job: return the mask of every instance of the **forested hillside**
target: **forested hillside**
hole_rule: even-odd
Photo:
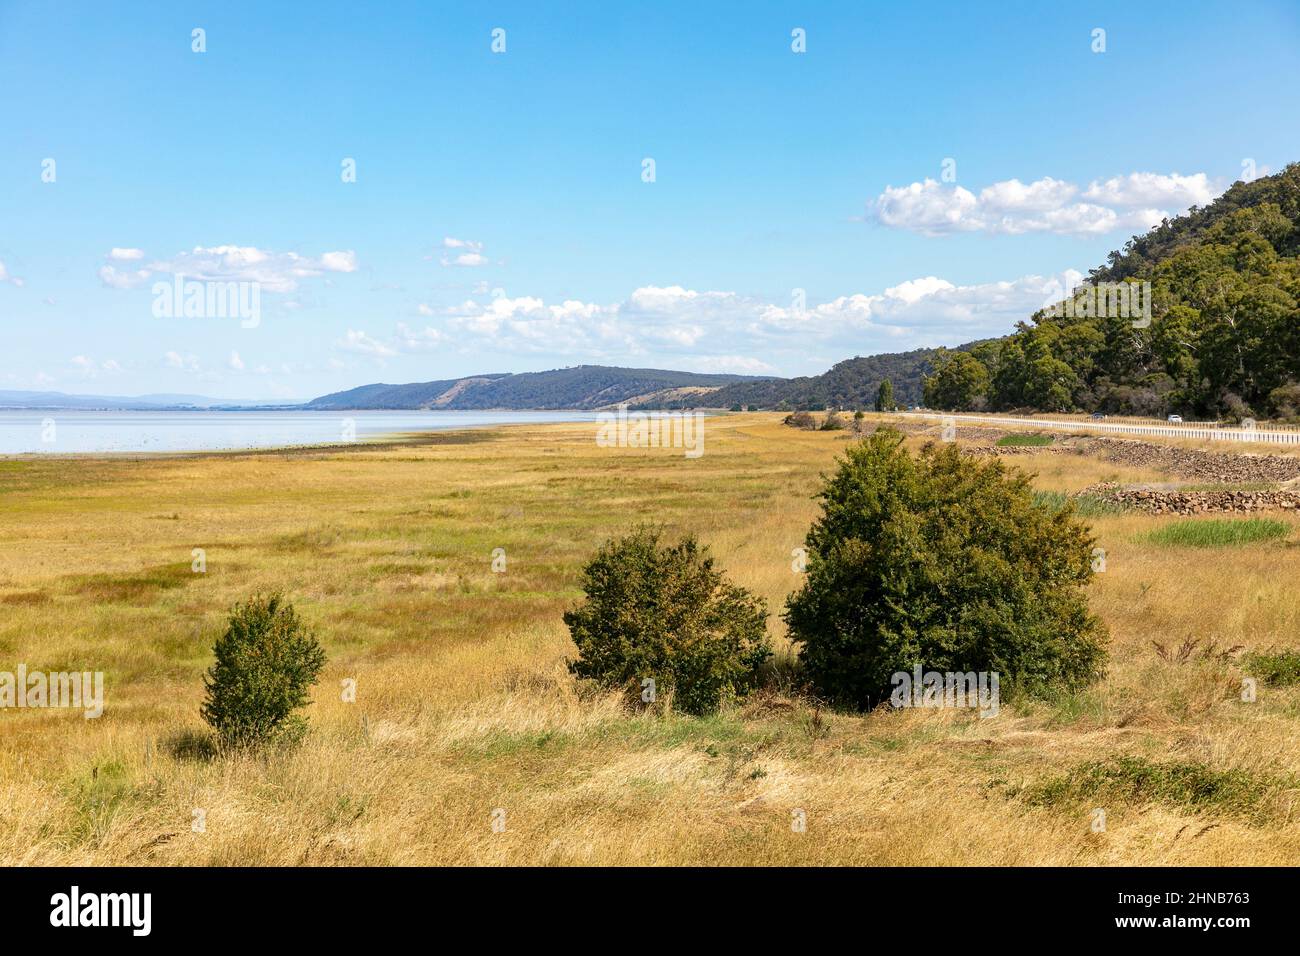
[[[840,362],[822,375],[787,379],[769,379],[749,380],[724,386],[698,403],[727,409],[736,405],[766,409],[868,408],[874,403],[881,381],[888,380],[892,383],[895,399],[901,406],[920,402],[924,376],[931,370],[931,361],[936,353],[932,348],[905,352],[853,358]],[[681,407],[691,403],[686,400],[679,400],[658,407]]]
[[[1107,309],[1073,307],[1039,311],[1007,338],[979,344],[966,353],[945,353],[936,357],[934,374],[926,380],[925,404],[946,409],[1098,410],[1111,413],[1154,414],[1177,412],[1203,417],[1296,417],[1300,398],[1300,164],[1292,164],[1280,173],[1248,183],[1238,182],[1212,204],[1166,222],[1130,242],[1090,275],[1090,283],[1151,283],[1150,323]]]

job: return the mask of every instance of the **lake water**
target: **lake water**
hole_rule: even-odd
[[[350,434],[360,441],[386,434],[476,428],[505,424],[580,421],[596,421],[595,412],[533,411],[360,411],[338,412],[298,411],[73,411],[0,410],[0,454],[44,453],[173,452],[223,450],[331,443],[349,440]]]

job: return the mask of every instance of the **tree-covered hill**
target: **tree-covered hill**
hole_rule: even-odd
[[[1300,170],[1300,164],[1290,164],[1283,172],[1248,183],[1237,182],[1212,204],[1165,222],[1131,241],[1089,276],[1092,290],[1105,283],[1150,283],[1149,321],[1121,311],[1086,288],[1061,307],[1038,312],[1006,338],[979,344],[967,353],[940,354],[925,389],[926,404],[943,409],[1033,409],[1053,411],[1076,409],[1151,415],[1177,412],[1204,417],[1295,417],[1300,406]]]
[[[706,401],[695,400],[696,404],[727,408],[736,406],[772,409],[870,408],[874,405],[881,382],[891,381],[895,400],[899,405],[912,405],[920,402],[924,376],[931,370],[931,361],[936,353],[932,348],[856,358],[842,361],[821,375],[783,379],[750,380],[727,385],[708,396]],[[689,403],[684,399],[667,405],[678,408]]]
[[[708,374],[648,369],[630,369],[601,366],[579,366],[535,373],[478,375],[457,379],[400,385],[374,384],[320,397],[304,406],[309,409],[411,409],[430,408],[454,410],[489,409],[594,409],[622,403],[653,402],[657,394],[677,396],[679,389],[702,395],[732,383],[747,380],[745,376],[726,374]]]

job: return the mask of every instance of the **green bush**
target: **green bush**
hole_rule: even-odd
[[[1300,653],[1292,651],[1283,651],[1272,654],[1258,653],[1250,653],[1243,660],[1243,665],[1248,674],[1257,678],[1269,686],[1290,686],[1300,683]]]
[[[204,679],[207,695],[201,709],[202,716],[215,731],[224,747],[257,746],[303,729],[305,722],[293,712],[308,703],[308,693],[326,662],[326,654],[316,639],[278,593],[265,596],[259,595],[232,608],[227,629],[214,647],[216,661]]]
[[[573,674],[640,696],[645,679],[654,679],[656,696],[671,693],[674,708],[694,714],[711,713],[725,700],[748,691],[756,682],[759,668],[771,654],[766,635],[766,609],[761,599],[726,581],[707,552],[691,535],[672,545],[660,544],[661,531],[644,527],[602,546],[581,572],[586,603],[563,615],[580,655],[568,665]]]
[[[818,693],[837,704],[865,708],[887,699],[894,673],[913,670],[998,672],[1002,695],[1079,689],[1096,679],[1104,668],[1105,627],[1088,609],[1082,590],[1091,577],[1093,538],[1069,510],[1046,509],[1036,502],[1028,476],[1007,470],[999,459],[979,460],[961,455],[955,445],[927,446],[917,458],[909,455],[897,430],[883,428],[848,450],[820,493],[822,514],[809,531],[807,576],[803,587],[788,599],[785,615],[806,676]]]

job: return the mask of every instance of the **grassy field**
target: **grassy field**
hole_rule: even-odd
[[[59,710],[0,710],[0,864],[1300,864],[1300,684],[1260,681],[1255,702],[1241,701],[1242,655],[1294,651],[1300,629],[1298,521],[1279,515],[1289,534],[1217,548],[1215,540],[1152,542],[1151,533],[1178,520],[1097,509],[1089,517],[1107,557],[1089,598],[1112,632],[1110,674],[1087,694],[1007,706],[992,720],[947,710],[834,714],[774,689],[710,719],[625,711],[619,701],[576,684],[564,667],[573,647],[559,615],[576,601],[579,564],[604,538],[645,520],[699,533],[737,582],[765,596],[774,612],[799,580],[791,559],[815,513],[815,480],[853,436],[782,428],[777,415],[746,414],[709,421],[705,455],[596,447],[593,425],[520,426],[341,449],[139,459],[26,459],[0,462],[0,670],[104,670],[106,711],[97,721]],[[253,757],[211,758],[199,746],[202,675],[230,604],[260,589],[282,589],[318,632],[331,657],[309,712],[312,731],[300,747]],[[1017,456],[1010,464],[1037,470],[1045,502],[1101,480],[1148,481],[1163,477],[1073,455]],[[788,659],[783,626],[774,613],[772,636]],[[191,571],[192,549],[205,549],[206,573]],[[341,700],[343,680],[356,680],[356,702]],[[505,573],[492,572],[495,548],[506,551]]]

